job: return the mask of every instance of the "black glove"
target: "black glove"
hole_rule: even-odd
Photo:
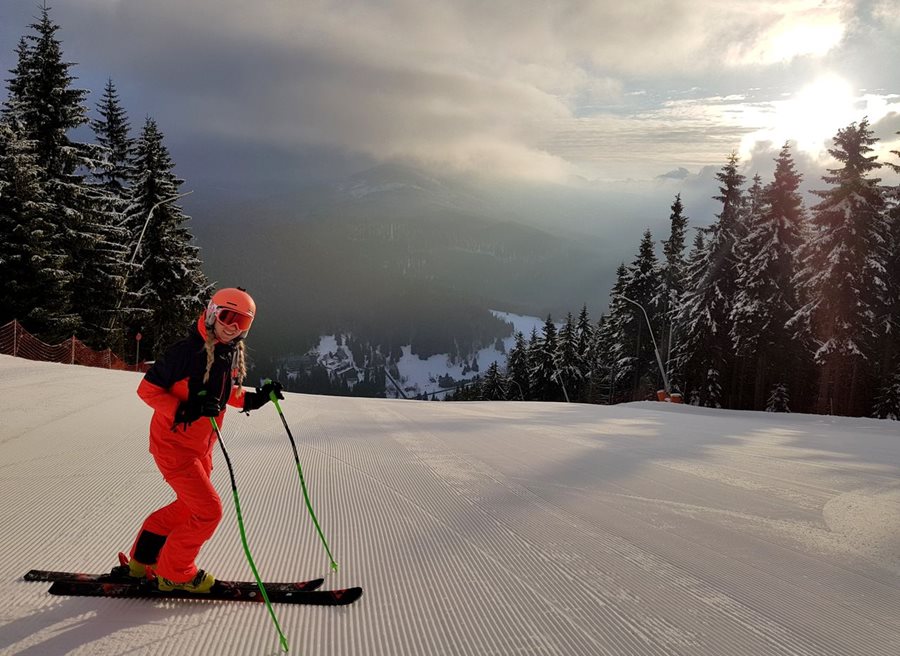
[[[181,424],[188,425],[202,417],[217,417],[220,412],[220,402],[216,397],[203,394],[191,397],[186,401],[182,402],[177,408],[175,416],[175,424]]]
[[[268,380],[261,386],[256,388],[256,392],[246,392],[244,402],[243,411],[248,413],[252,410],[258,409],[270,401],[270,394],[274,393],[276,398],[280,400],[284,399],[282,392],[283,387],[280,382]]]
[[[276,398],[280,400],[285,400],[282,393],[283,387],[279,381],[266,380],[262,386],[257,388],[257,392],[264,395],[268,401],[270,398],[270,394],[274,393]]]

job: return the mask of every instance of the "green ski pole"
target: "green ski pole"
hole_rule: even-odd
[[[285,653],[289,651],[289,645],[270,602],[265,588],[253,559],[249,548],[242,516],[236,483],[232,465],[215,418],[209,417],[211,423],[226,461],[230,477],[233,496],[241,539],[244,551],[264,601],[279,636],[281,647]]]
[[[312,507],[304,477],[295,441],[279,403],[278,398],[273,390],[270,394],[270,399],[274,404],[289,438],[292,447],[300,482],[306,506],[327,554],[330,562],[330,566],[333,571],[338,571],[338,565],[335,561],[327,541],[320,526],[319,522]],[[269,380],[265,380],[264,383],[272,382]]]

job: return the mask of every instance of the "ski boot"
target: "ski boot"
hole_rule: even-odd
[[[110,573],[110,578],[114,580],[134,580],[148,578],[152,578],[152,565],[147,565],[127,556],[123,553],[118,553],[120,565],[113,568]]]
[[[176,590],[197,594],[208,594],[215,583],[215,579],[211,574],[207,573],[203,570],[198,570],[197,575],[190,581],[181,583],[175,582],[157,575],[157,585],[159,590],[165,592]]]

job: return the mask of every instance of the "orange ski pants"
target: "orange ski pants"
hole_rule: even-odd
[[[212,454],[196,458],[175,470],[168,470],[159,459],[155,460],[166,481],[176,493],[176,500],[150,514],[145,520],[138,535],[145,530],[166,537],[155,570],[158,575],[175,582],[184,582],[192,580],[198,572],[195,560],[202,546],[214,533],[222,517],[222,506],[220,498],[210,479],[212,468]],[[130,556],[134,557],[137,539],[131,549]]]

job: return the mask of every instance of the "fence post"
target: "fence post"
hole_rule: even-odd
[[[71,364],[75,364],[75,336],[73,335],[71,339]]]
[[[17,342],[18,324],[17,320],[13,320],[13,356],[17,358]]]

